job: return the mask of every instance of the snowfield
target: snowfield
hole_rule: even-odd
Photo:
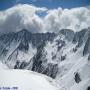
[[[4,64],[1,62],[0,63],[0,70],[5,70],[9,68]],[[0,74],[1,74],[1,73],[0,72]]]
[[[48,81],[49,77],[48,79],[46,78],[42,75],[36,73],[30,72],[32,71],[22,70],[1,70],[0,73],[0,87],[8,87],[13,88],[11,87],[16,87],[18,88],[14,90],[59,90],[53,85],[51,84],[53,83],[49,83],[53,81],[49,80]]]

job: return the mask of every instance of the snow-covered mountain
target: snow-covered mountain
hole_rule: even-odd
[[[40,73],[44,74],[53,78],[57,84],[58,83],[61,87],[60,86],[60,90],[90,90],[90,49],[90,28],[86,28],[88,29],[84,29],[78,32],[74,32],[71,30],[67,29],[63,29],[61,30],[57,33],[39,33],[33,34],[26,30],[25,29],[19,32],[15,33],[11,33],[5,34],[0,36],[0,61],[11,69],[26,69],[34,71]]]
[[[18,63],[21,63],[25,65],[22,67],[22,64],[20,67],[14,67],[16,68],[23,68],[25,66],[27,66],[27,63],[32,62],[30,61],[31,59],[35,54],[37,50],[36,48],[40,45],[38,44],[42,44],[44,42],[48,41],[52,41],[52,40],[55,36],[55,34],[53,33],[49,33],[43,34],[45,33],[40,34],[40,33],[33,34],[28,31],[24,29],[22,31],[15,33],[10,33],[1,35],[0,40],[0,60],[5,63],[11,68],[15,68],[13,67]]]

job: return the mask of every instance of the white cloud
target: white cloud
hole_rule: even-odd
[[[18,5],[6,10],[7,11],[1,11],[0,14],[0,31],[2,32],[6,32],[4,33],[9,32],[11,32],[12,30],[12,32],[20,30],[24,28],[25,28],[32,32],[41,32],[42,28],[43,28],[42,25],[42,19],[41,21],[40,17],[38,17],[35,13],[35,12],[41,10],[39,11],[44,11],[48,9],[44,8],[38,8],[34,6],[25,4],[22,5],[20,4]]]
[[[56,32],[63,28],[66,28],[71,29],[75,31],[78,31],[84,28],[86,28],[90,26],[90,10],[88,8],[84,7],[69,9],[64,9],[60,8],[56,9],[48,10],[45,8],[36,7],[32,5],[22,4],[18,4],[20,5],[17,5],[11,8],[4,11],[0,11],[0,31],[3,32],[12,32],[20,30],[24,28],[25,28],[34,33],[39,32]],[[42,18],[37,15],[36,12],[39,11],[41,12],[46,11],[47,13],[47,15],[46,16]]]
[[[57,9],[51,10],[49,11],[47,16],[45,18],[46,27],[48,25],[47,31],[48,30],[53,31],[57,31],[63,28],[71,29],[75,31],[78,31],[84,28],[86,28],[90,26],[90,10],[84,7],[80,7],[80,8],[66,9],[59,8]]]

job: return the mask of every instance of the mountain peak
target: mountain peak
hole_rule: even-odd
[[[17,33],[32,33],[30,32],[26,29],[23,29]]]
[[[33,34],[26,29],[22,29],[22,30],[16,33],[16,35],[18,35],[20,37],[24,38],[27,37],[28,38]]]

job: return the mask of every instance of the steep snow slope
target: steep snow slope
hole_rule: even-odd
[[[89,39],[90,41],[89,34],[87,37],[87,32],[90,32],[89,28],[87,31],[78,32],[79,34],[77,35],[76,42],[73,43],[73,39],[70,41],[69,42],[65,36],[65,34],[58,34],[56,38],[52,41],[54,42],[47,42],[45,47],[43,49],[43,53],[41,54],[41,58],[39,58],[39,60],[41,59],[42,60],[41,65],[46,69],[43,69],[44,71],[47,70],[48,72],[49,73],[45,74],[52,77],[55,78],[56,82],[58,82],[61,86],[63,83],[63,87],[65,87],[61,89],[66,90],[87,90],[87,89],[90,85],[89,86],[90,76],[90,57],[87,56],[89,56],[90,44],[88,43],[90,43]],[[51,64],[53,67],[52,69],[51,65],[48,70],[47,69],[47,66]],[[87,52],[84,56],[83,52]],[[56,64],[57,68],[54,68]],[[83,85],[85,85],[85,87],[84,87]],[[82,89],[83,87],[85,88],[83,89]],[[75,41],[75,36],[74,39]],[[81,36],[78,36],[79,35]],[[54,74],[54,77],[53,76]]]
[[[89,39],[89,35],[87,35],[87,32],[90,32],[90,29],[88,29],[85,33],[84,31],[83,37],[81,34],[83,33],[78,34],[82,36],[81,38],[79,35],[77,42],[75,43],[68,43],[63,49],[62,47],[63,51],[62,54],[59,55],[66,55],[66,58],[58,64],[58,69],[59,67],[56,78],[56,82],[61,83],[59,84],[63,83],[63,87],[65,87],[65,90],[89,90],[90,88],[90,64],[89,51],[90,46],[89,42],[90,43],[88,39]],[[83,52],[88,52],[85,54],[83,54]]]
[[[47,77],[47,78],[42,75],[28,71],[20,70],[1,70],[0,73],[0,88],[4,87],[5,88],[9,87],[10,88],[16,87],[17,89],[14,90],[60,90],[58,88],[51,84],[52,80]],[[49,82],[50,80],[51,82]],[[11,88],[10,90],[12,90]]]
[[[89,90],[90,88],[90,79],[87,79],[78,84],[76,84],[69,89],[71,90]]]
[[[9,68],[7,66],[0,61],[0,70],[7,70]]]

